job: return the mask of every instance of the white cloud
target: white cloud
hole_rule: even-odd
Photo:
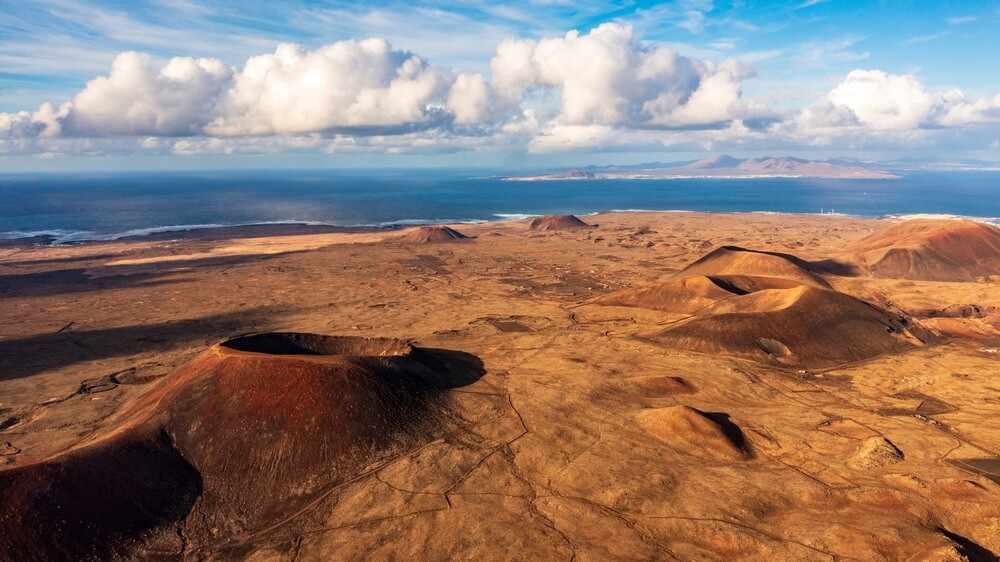
[[[630,22],[638,28],[658,36],[663,30],[670,30],[672,36],[676,34],[676,27],[690,34],[701,34],[706,27],[723,24],[730,24],[737,25],[736,21],[709,17],[715,8],[714,3],[710,0],[676,0],[672,2],[651,3],[648,7],[636,7],[634,16],[629,18]]]
[[[834,106],[846,107],[855,115],[860,123],[877,130],[895,130],[916,128],[928,122],[941,101],[941,96],[929,94],[923,85],[913,75],[894,75],[875,70],[854,70],[848,74],[846,78],[829,93],[827,97]]]
[[[0,113],[0,138],[19,137],[32,135],[36,133],[31,117],[31,113],[24,111],[16,113]]]
[[[446,107],[453,113],[455,123],[461,125],[476,124],[484,121],[488,115],[490,109],[489,104],[489,93],[487,84],[485,79],[481,74],[475,73],[462,72],[456,76],[455,80],[448,94]]]
[[[679,25],[685,29],[692,33],[700,33],[704,28],[705,16],[702,12],[694,10],[690,10],[684,13],[685,18]]]
[[[925,127],[943,127],[964,126],[1000,122],[1000,95],[969,102],[961,90],[955,89],[931,93],[914,75],[897,75],[875,70],[853,70],[820,103],[841,115],[846,115],[845,109],[856,119],[858,124],[874,130],[904,130]],[[821,106],[817,111],[824,111]]]
[[[952,26],[959,25],[976,21],[978,18],[974,16],[960,16],[958,17],[950,17],[946,19],[947,25]]]
[[[783,122],[773,125],[770,132],[774,139],[814,146],[842,146],[848,148],[859,148],[876,146],[901,148],[932,145],[946,137],[951,143],[976,144],[982,137],[971,133],[970,129],[1000,122],[1000,95],[969,102],[961,90],[931,91],[913,75],[898,75],[876,70],[853,70],[827,94],[814,103]],[[983,134],[990,134],[990,130],[984,127]],[[956,134],[947,133],[947,129],[954,129]]]
[[[744,104],[741,98],[740,77],[747,72],[739,63],[730,60],[718,65],[706,64],[706,73],[684,103],[679,104],[669,97],[665,106],[660,105],[664,102],[662,95],[653,101],[653,105],[644,105],[644,110],[651,115],[650,123],[659,125],[676,126],[699,125],[728,122],[739,116],[751,113],[748,106]]]
[[[228,66],[218,59],[181,57],[159,62],[147,54],[128,52],[117,55],[107,75],[93,79],[62,105],[44,104],[35,112],[0,113],[0,154],[85,154],[101,156],[123,151],[181,155],[265,153],[296,151],[419,153],[474,151],[550,153],[557,151],[737,148],[752,142],[755,148],[809,146],[865,147],[880,143],[913,146],[942,139],[985,146],[997,136],[983,124],[1000,123],[1000,95],[970,101],[961,90],[934,91],[912,75],[855,69],[807,108],[786,109],[783,116],[759,102],[743,99],[742,82],[755,73],[739,56],[719,61],[681,55],[671,46],[643,42],[629,25],[606,23],[590,31],[534,40],[508,39],[499,43],[489,63],[490,75],[435,66],[417,54],[393,48],[386,39],[345,40],[311,50],[292,44],[279,45],[274,52],[249,58],[242,66]],[[848,53],[856,37],[833,42],[809,44],[818,52]],[[983,134],[968,132],[979,126]]]
[[[291,44],[280,45],[275,53],[253,57],[233,76],[232,85],[217,107],[218,115],[205,129],[208,134],[227,135],[286,133],[291,134],[342,129],[382,128],[424,123],[431,119],[430,106],[440,103],[450,84],[445,73],[428,65],[426,61],[410,53],[393,50],[385,39],[372,38],[361,41],[341,41],[310,52]]]
[[[195,139],[181,139],[175,142],[171,148],[172,153],[183,156],[188,156],[212,154],[232,154],[236,151],[234,146],[222,139],[214,138],[207,139],[203,138],[197,138]]]
[[[925,35],[917,36],[906,39],[900,42],[907,45],[923,43],[932,41],[949,36],[953,33],[950,31],[943,31],[937,33]]]
[[[741,99],[740,78],[751,73],[749,68],[733,60],[716,63],[680,56],[673,48],[643,44],[629,25],[602,24],[584,36],[574,30],[563,37],[540,40],[507,40],[500,45],[491,63],[492,85],[499,103],[505,107],[518,107],[532,89],[547,89],[558,93],[561,99],[558,119],[562,125],[618,125],[679,127],[720,123],[745,116],[749,109]]]
[[[690,151],[709,151],[715,146],[736,147],[748,141],[765,141],[764,132],[750,130],[741,120],[735,120],[722,129],[684,130],[635,129],[605,125],[567,125],[551,122],[539,128],[527,146],[529,152],[539,154],[566,152],[621,151],[638,151],[661,150],[668,148]]]
[[[791,58],[796,65],[815,67],[828,65],[834,63],[855,61],[868,59],[871,54],[867,51],[854,51],[850,48],[862,41],[862,37],[852,35],[834,40],[818,41],[810,41],[797,46],[795,50],[798,53]]]
[[[491,86],[500,107],[507,109],[517,108],[524,99],[526,91],[538,82],[538,73],[534,58],[534,53],[537,45],[535,41],[527,40],[506,39],[497,46],[495,54],[490,62],[491,76]]]
[[[793,121],[800,129],[826,129],[840,127],[856,126],[861,125],[855,113],[848,106],[835,104],[828,97],[824,97],[813,105],[802,110]]]
[[[966,102],[960,93],[960,101],[949,105],[938,120],[939,124],[945,126],[959,126],[989,123],[1000,123],[1000,94],[990,98],[983,98],[973,102]]]
[[[17,138],[48,137],[57,136],[60,132],[60,119],[64,118],[69,106],[65,104],[59,108],[55,108],[48,103],[44,103],[37,111],[33,112],[22,111],[17,113],[0,113],[0,138]]]
[[[427,126],[447,118],[449,109],[458,123],[472,124],[486,117],[488,97],[483,76],[461,72],[456,78],[447,70],[433,67],[417,55],[392,49],[386,40],[374,38],[361,41],[341,41],[310,52],[291,43],[280,45],[273,54],[251,57],[240,70],[230,68],[217,59],[177,57],[160,67],[147,53],[127,52],[116,56],[108,75],[90,80],[85,88],[57,109],[47,104],[34,113],[0,114],[0,135],[61,135],[75,137],[134,136],[180,136],[199,135],[226,136],[306,133],[343,130],[364,131]]]
[[[219,97],[230,84],[232,71],[217,59],[195,59],[188,57],[175,58],[161,68],[157,68],[148,54],[128,52],[116,56],[108,76],[92,79],[83,91],[74,96],[68,107],[67,115],[61,120],[63,134],[74,136],[145,135],[168,136],[182,136],[199,133],[211,116]]]

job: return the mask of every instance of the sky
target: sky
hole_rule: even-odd
[[[678,0],[674,2],[529,0],[523,2],[410,0],[406,2],[133,0],[129,1],[0,0],[0,171],[270,167],[361,167],[468,166],[522,168],[683,160],[724,153],[739,156],[978,159],[1000,162],[1000,1],[837,1]]]

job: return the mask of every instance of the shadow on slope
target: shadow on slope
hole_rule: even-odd
[[[276,332],[241,337],[213,346],[168,377],[164,383],[121,413],[118,428],[54,459],[0,473],[5,532],[0,544],[0,558],[24,559],[138,557],[155,554],[176,556],[202,549],[237,548],[248,535],[288,522],[331,488],[390,459],[461,428],[466,421],[451,407],[450,389],[472,383],[486,373],[479,358],[456,351],[417,348],[401,340]],[[104,502],[114,502],[98,515],[89,512]],[[182,544],[163,538],[183,536]]]
[[[76,330],[39,334],[22,338],[0,340],[0,380],[8,380],[30,376],[50,370],[88,361],[144,353],[155,354],[167,348],[224,337],[228,334],[250,331],[265,325],[277,311],[267,306],[236,312],[182,320],[90,330]]]

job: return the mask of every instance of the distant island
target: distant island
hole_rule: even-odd
[[[670,164],[654,164],[635,166],[614,166],[602,168],[590,167],[583,169],[574,169],[549,174],[506,177],[507,181],[548,181],[602,179],[632,179],[636,180],[700,178],[742,178],[749,179],[782,178],[875,179],[900,179],[899,175],[883,170],[837,160],[813,161],[790,157],[740,159],[729,156],[720,156],[714,158]]]

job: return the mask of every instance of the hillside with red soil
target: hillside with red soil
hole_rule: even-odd
[[[132,556],[144,549],[154,552],[164,536],[182,534],[186,543],[207,546],[226,536],[227,543],[288,518],[328,488],[391,456],[418,446],[462,425],[462,419],[447,408],[447,389],[474,379],[450,354],[415,348],[403,341],[385,338],[339,337],[292,333],[274,333],[240,337],[214,346],[171,375],[169,381],[144,397],[122,414],[119,428],[56,459],[0,473],[0,499],[6,531],[0,539],[0,559]],[[99,503],[107,506],[106,518],[79,517],[75,514]],[[45,524],[59,526],[58,541],[49,540],[50,533],[39,531]],[[180,523],[179,531],[167,529]]]
[[[729,416],[721,413],[707,413],[688,406],[672,406],[645,410],[637,416],[637,422],[654,436],[682,452],[697,457],[723,462],[742,461],[753,457],[753,452],[741,429],[729,420]]]
[[[691,314],[708,307],[719,301],[765,289],[781,289],[794,287],[799,285],[797,281],[782,278],[718,275],[720,276],[698,276],[673,279],[660,283],[616,291],[594,299],[591,303],[595,305],[633,307],[682,314]]]
[[[839,292],[802,285],[791,289],[768,289],[721,301],[691,317],[670,325],[655,335],[655,339],[676,347],[704,353],[717,353],[751,359],[759,362],[824,367],[854,362],[889,353],[905,352],[923,344],[931,336],[920,329],[909,326],[906,320],[894,317],[871,305]],[[913,336],[912,329],[922,337]]]
[[[725,245],[702,257],[665,282],[612,292],[590,301],[594,305],[634,307],[685,315],[650,336],[654,340],[673,347],[704,353],[728,355],[770,364],[821,367],[850,363],[889,353],[903,352],[923,345],[935,338],[930,332],[908,318],[897,316],[831,288],[810,263],[790,254],[756,251]]]
[[[202,479],[198,472],[173,445],[165,432],[150,428],[137,428],[53,459],[0,472],[0,520],[3,530],[0,534],[0,560],[58,560],[131,559],[141,544],[154,553],[159,543],[177,538],[176,527],[188,516],[202,491]]]
[[[541,231],[562,230],[590,228],[591,226],[573,215],[546,215],[533,219],[529,224],[529,229]]]
[[[431,226],[423,226],[412,228],[405,233],[398,237],[398,240],[405,243],[416,244],[441,243],[466,240],[468,237],[458,231],[446,226],[438,225]]]
[[[980,277],[1000,274],[1000,227],[968,220],[938,220],[922,219],[902,222],[885,228],[850,245],[844,255],[844,259],[856,264],[876,277],[932,281],[973,281]]]
[[[800,283],[818,287],[829,287],[828,282],[822,278],[811,264],[792,255],[774,252],[752,250],[734,246],[722,246],[697,260],[678,273],[675,277],[712,276],[745,276],[789,279]]]

